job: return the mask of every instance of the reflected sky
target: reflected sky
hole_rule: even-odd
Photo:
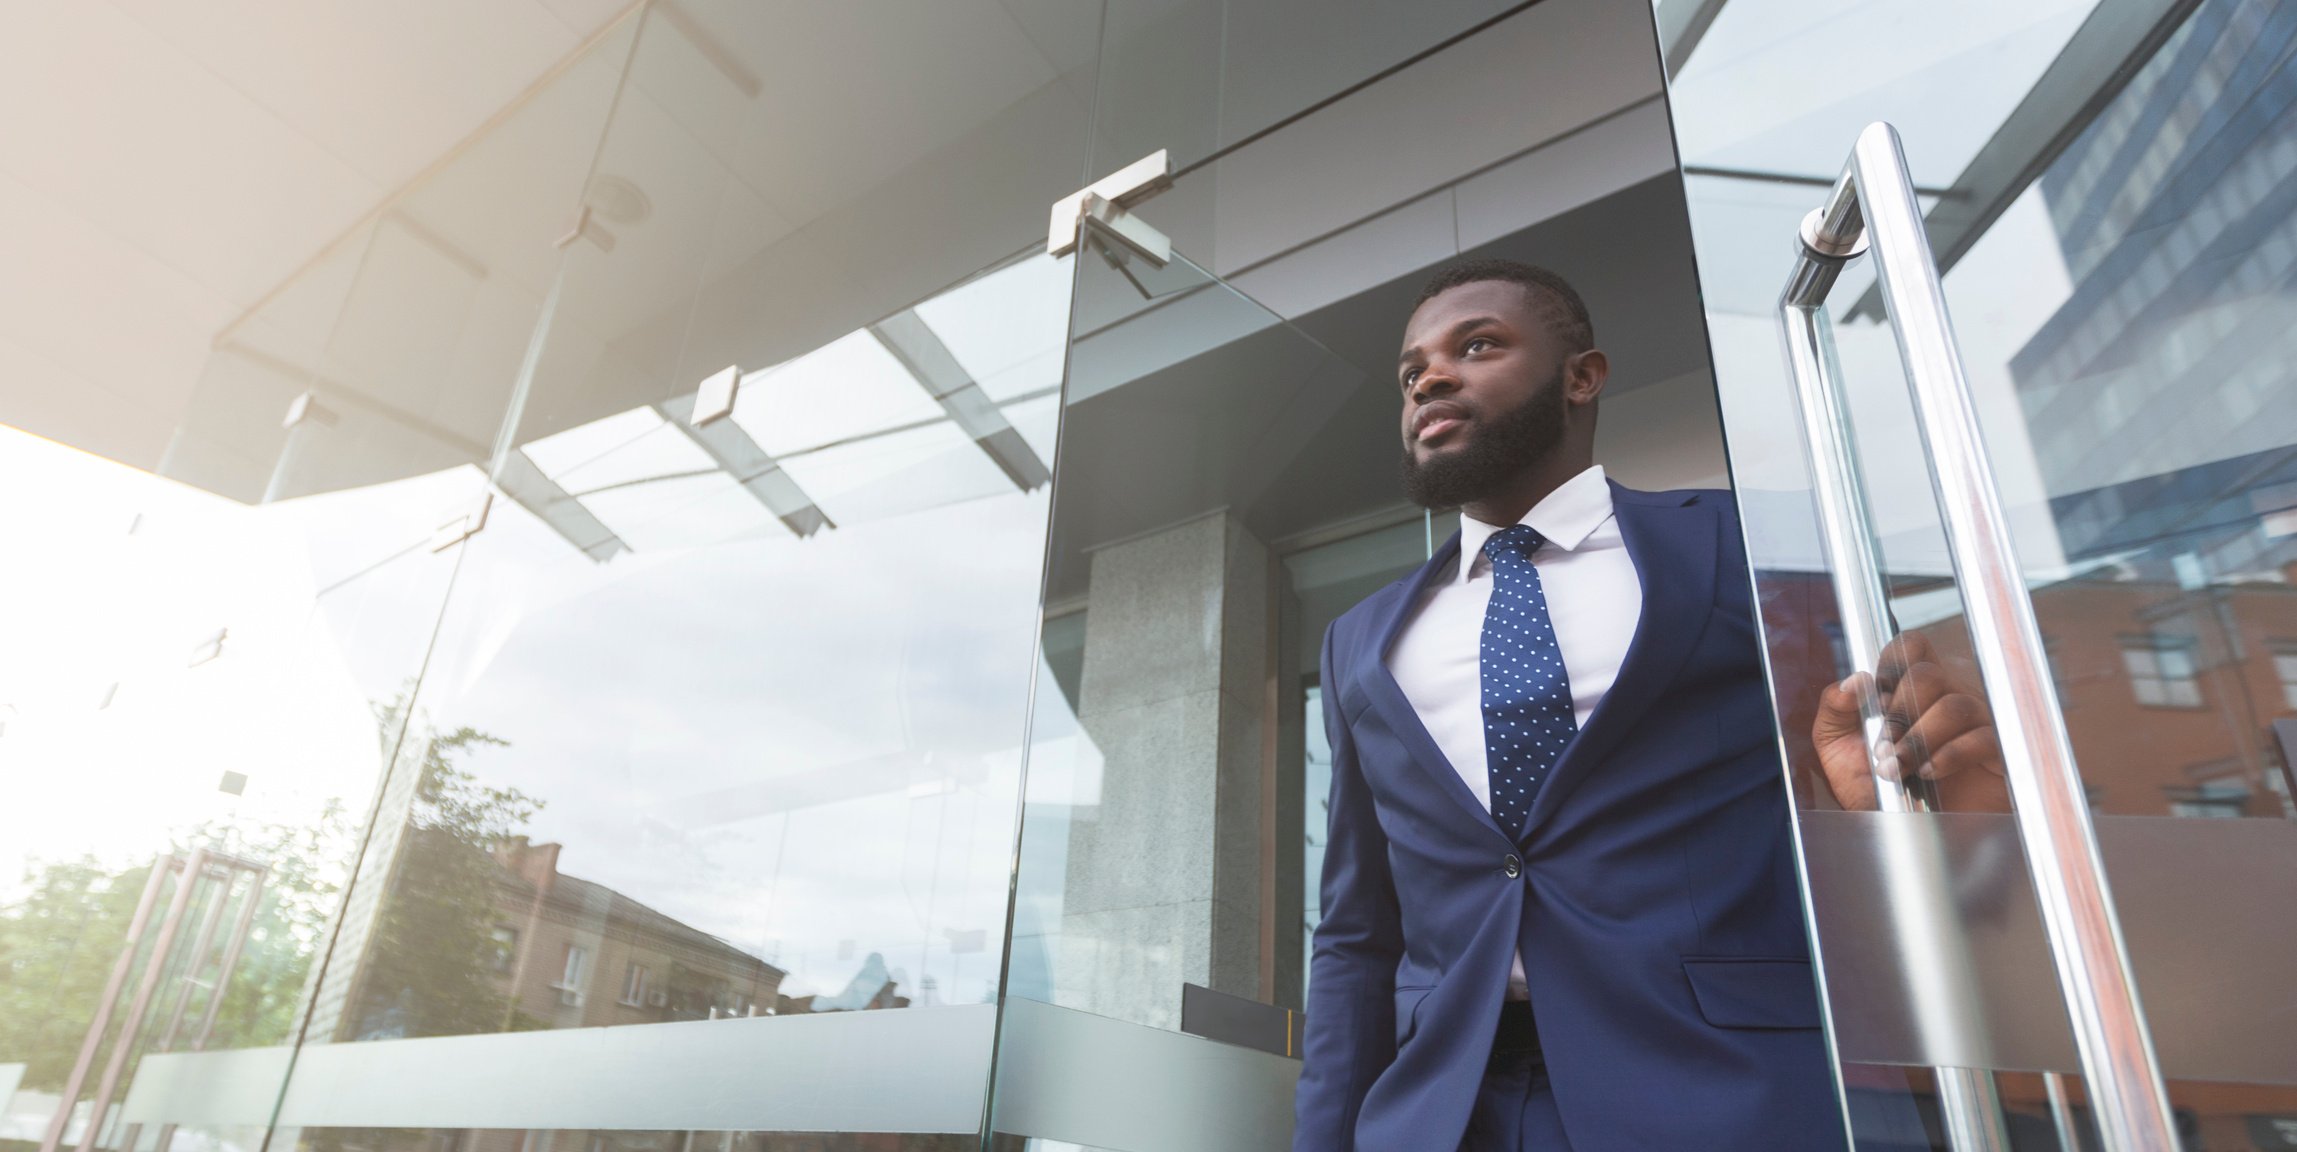
[[[1859,130],[1885,118],[1900,131],[1918,187],[1948,188],[2024,97],[2092,9],[2094,0],[2006,6],[1959,0],[1943,5],[1884,0],[1838,5],[1801,0],[1734,0],[1717,19],[1673,86],[1671,107],[1685,164],[1832,179],[1841,170]],[[1766,517],[1761,493],[1799,493],[1809,486],[1800,425],[1784,382],[1774,307],[1793,261],[1793,229],[1822,196],[1821,188],[1694,175],[1686,179],[1718,383],[1729,421],[1735,485],[1749,496],[1757,564],[1783,568],[1817,567],[1816,541],[1793,500]],[[2009,363],[2072,292],[2066,259],[2040,194],[2029,189],[1946,277],[1950,305],[1979,413],[2026,566],[2039,574],[2062,571],[2064,556]],[[1941,572],[1949,566],[1891,328],[1860,319],[1836,325],[1835,336],[1863,462],[1874,519],[1893,570]],[[1837,315],[1848,311],[1873,282],[1872,261],[1851,264],[1829,301]]]
[[[2034,572],[2057,571],[2064,557],[2009,362],[2068,296],[2072,286],[2038,192],[2020,197],[1944,281],[1966,371],[2025,564]],[[1893,331],[1888,324],[1857,321],[1836,324],[1835,338],[1865,471],[1870,478],[1897,478],[1903,482],[1870,483],[1867,496],[1892,569],[1910,572],[1944,572],[1949,566]],[[1719,386],[1729,423],[1735,484],[1741,491],[1800,492],[1809,484],[1799,421],[1780,357],[1777,319],[1768,309],[1746,312],[1719,310],[1710,291],[1708,321]],[[1781,242],[1778,262],[1702,261],[1702,281],[1728,283],[1737,296],[1749,296],[1764,282],[1773,298],[1785,281],[1788,247]],[[1772,567],[1809,569],[1817,566],[1816,536],[1768,534],[1756,523],[1757,562]],[[1694,188],[1690,211],[1704,251],[1709,234],[1732,234],[1731,202],[1711,203]],[[1774,234],[1791,236],[1790,223],[1780,225]],[[1836,299],[1854,300],[1845,284]]]
[[[869,951],[884,951],[893,966],[940,971],[945,997],[981,1000],[995,964],[952,952],[943,930],[1000,929],[1044,517],[1044,497],[1015,494],[839,530],[816,540],[756,539],[671,554],[629,553],[602,567],[569,552],[523,509],[503,511],[459,595],[432,669],[438,727],[469,725],[511,742],[473,754],[467,763],[488,785],[518,788],[545,801],[526,834],[565,845],[561,870],[606,885],[792,969],[789,993],[838,990]]]
[[[1917,4],[1896,0],[1730,0],[1672,85],[1671,109],[1684,163],[1834,177],[1859,129],[1879,118],[1895,123],[1906,142],[1916,184],[1942,187],[1952,182],[2071,37],[2097,0],[2050,0],[2013,4],[1982,0],[1938,0]]]
[[[638,407],[520,446],[538,470],[630,546],[597,562],[524,503],[499,502],[487,529],[473,540],[425,682],[422,722],[440,732],[468,725],[508,743],[472,749],[461,763],[489,787],[514,788],[543,802],[521,831],[533,841],[562,843],[559,871],[606,886],[788,970],[784,995],[837,994],[876,952],[914,1002],[981,1002],[994,995],[1012,853],[1048,494],[1021,491],[872,330],[860,329],[780,366],[746,367],[731,419],[837,526],[801,540],[659,407]],[[1032,256],[920,304],[916,311],[1043,459],[1051,457],[1071,264]]]
[[[0,900],[19,885],[27,860],[93,856],[116,868],[148,860],[184,829],[205,821],[307,824],[331,798],[358,803],[372,791],[380,759],[373,705],[386,702],[414,676],[452,564],[424,546],[446,512],[478,491],[478,470],[462,469],[265,508],[253,508],[0,427],[0,487],[40,497],[9,501],[0,518],[17,562],[0,567],[0,702],[10,710],[0,742]],[[222,630],[227,634],[218,657],[192,666],[193,649]],[[242,796],[218,790],[226,770],[249,778]]]

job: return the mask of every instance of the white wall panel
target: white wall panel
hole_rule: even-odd
[[[1545,0],[1520,14],[1326,106],[1219,161],[1216,272],[1235,272],[1464,177],[1660,93],[1662,85],[1647,6],[1621,0]]]

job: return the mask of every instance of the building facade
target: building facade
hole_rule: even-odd
[[[0,487],[11,550],[0,594],[0,1142],[10,1152],[1273,1149],[1288,1144],[1328,783],[1317,650],[1331,619],[1431,556],[1458,516],[1409,506],[1396,485],[1394,349],[1419,283],[1447,260],[1494,255],[1552,266],[1580,287],[1612,363],[1597,456],[1631,487],[1730,487],[1741,505],[1846,1132],[1858,1150],[2133,1147],[2149,1101],[2185,1148],[2297,1148],[2297,1037],[2277,959],[2297,943],[2297,399],[2290,281],[2297,254],[2297,7],[2268,0],[1442,0],[1434,3],[1172,0],[755,5],[734,0],[490,1],[454,13],[322,17],[46,6],[0,48],[23,155],[0,157],[12,267],[0,273]],[[2140,993],[2130,1028],[2076,1033],[2099,993],[2062,977],[2052,873],[2010,813],[1835,810],[1813,767],[1816,692],[1863,668],[1858,595],[2063,733],[2104,956]],[[1780,326],[1800,234],[1872,121],[1895,126],[2010,552],[1973,552],[1938,431],[1900,357],[1907,302],[1852,258],[1826,301],[1840,412],[1804,412]],[[2025,592],[2038,686],[1967,607],[1987,576]]]

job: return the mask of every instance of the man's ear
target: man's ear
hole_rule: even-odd
[[[1577,404],[1590,404],[1596,401],[1607,381],[1609,368],[1607,355],[1599,349],[1588,349],[1566,358],[1564,365],[1564,385],[1567,401]]]

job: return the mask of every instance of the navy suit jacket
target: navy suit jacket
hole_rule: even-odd
[[[1842,1150],[1845,1132],[1822,1034],[1789,832],[1789,813],[1733,498],[1722,491],[1641,492],[1613,485],[1615,512],[1643,589],[1643,611],[1617,679],[1548,776],[1518,838],[1503,832],[1446,760],[1384,663],[1427,583],[1458,555],[1456,535],[1417,573],[1376,593],[1334,622],[1325,639],[1321,674],[1332,759],[1328,846],[1322,878],[1323,919],[1315,934],[1295,1141],[1298,1152],[1447,1152],[1461,1141],[1484,1072],[1513,957],[1520,947],[1559,1118],[1575,1149]]]

